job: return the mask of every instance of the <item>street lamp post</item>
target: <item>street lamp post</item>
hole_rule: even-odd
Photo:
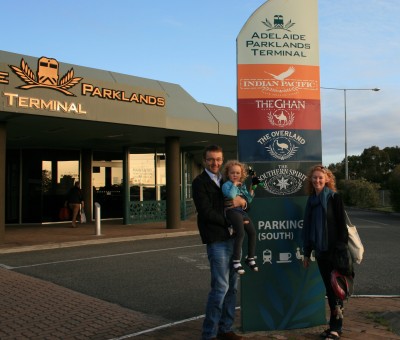
[[[347,91],[380,91],[380,89],[378,88],[370,88],[372,89],[366,88],[338,88],[324,87],[320,87],[321,89],[336,90],[343,91],[344,95],[344,112],[345,132],[345,180],[349,180],[348,169],[348,164],[347,145],[347,102],[346,95]]]

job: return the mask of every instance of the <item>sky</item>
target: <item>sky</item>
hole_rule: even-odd
[[[167,0],[106,0],[40,0],[0,0],[2,32],[0,50],[37,57],[45,56],[56,59],[60,62],[179,84],[195,99],[200,102],[230,107],[236,111],[236,39],[241,29],[250,17],[265,1],[261,0],[205,0],[199,1]],[[400,0],[320,0],[318,5],[320,70],[321,87],[346,89],[347,139],[348,156],[361,154],[364,149],[376,146],[380,148],[400,146]],[[344,91],[321,89],[322,142],[323,163],[327,165],[344,160],[345,144]],[[379,93],[367,90],[380,87]]]

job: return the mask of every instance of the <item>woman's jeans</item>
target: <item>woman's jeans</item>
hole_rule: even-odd
[[[326,289],[326,293],[330,310],[330,314],[329,327],[331,331],[335,331],[339,332],[342,331],[343,322],[343,318],[337,315],[337,305],[342,311],[343,307],[343,300],[338,299],[335,294],[331,285],[330,281],[331,273],[334,268],[332,262],[325,256],[321,256],[317,258],[318,267]]]
[[[236,273],[233,269],[232,258],[233,252],[234,238],[229,240],[220,242],[215,242],[207,245],[207,252],[210,265],[211,277],[211,291],[209,292],[205,318],[203,324],[202,339],[209,339],[217,336],[218,333],[224,333],[232,331],[232,327],[234,322],[236,301],[237,286],[238,282]]]

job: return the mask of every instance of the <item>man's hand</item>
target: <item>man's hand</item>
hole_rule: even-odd
[[[260,182],[260,181],[257,176],[253,176],[255,177],[252,177],[251,182],[252,180],[252,185],[255,186],[256,186],[261,183]]]
[[[246,209],[247,205],[247,203],[245,199],[240,196],[236,196],[232,201],[233,205],[233,207],[243,207],[241,208]]]

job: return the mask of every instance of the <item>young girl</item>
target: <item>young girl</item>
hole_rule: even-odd
[[[233,263],[234,270],[239,274],[244,274],[245,272],[241,264],[241,253],[244,236],[244,232],[246,231],[248,238],[248,255],[245,263],[254,271],[259,271],[255,261],[256,233],[253,223],[247,214],[242,208],[238,207],[239,208],[227,208],[225,212],[227,218],[231,224],[236,234],[234,246]],[[226,199],[232,199],[239,195],[245,198],[250,204],[254,196],[254,190],[260,182],[254,173],[252,180],[252,187],[251,185],[248,191],[244,183],[244,182],[248,175],[245,165],[235,160],[229,160],[224,167],[224,179],[226,180],[222,186],[222,191]]]

